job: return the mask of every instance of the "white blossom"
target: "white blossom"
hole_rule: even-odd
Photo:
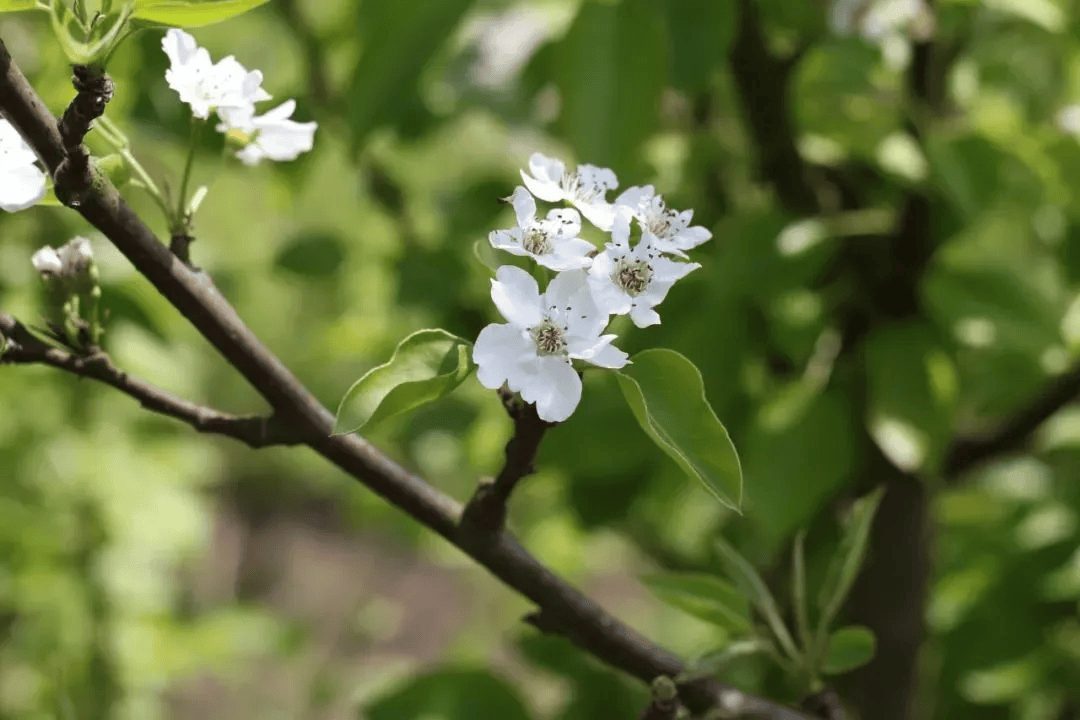
[[[501,266],[492,282],[491,296],[507,323],[489,325],[481,331],[473,348],[473,359],[478,364],[477,377],[486,388],[496,389],[505,384],[529,403],[535,403],[539,418],[549,422],[560,422],[569,417],[580,401],[582,382],[572,361],[578,359],[600,367],[619,368],[626,364],[628,355],[610,344],[615,335],[600,335],[609,317],[596,306],[586,282],[586,272],[580,269],[561,272],[550,283],[542,296],[536,280],[525,271],[513,266]]]
[[[0,118],[0,209],[10,212],[26,209],[38,202],[46,193],[46,174],[36,165],[37,157],[18,132],[8,121]]]
[[[682,263],[673,261],[663,256],[656,246],[657,238],[647,230],[643,230],[641,238],[632,249],[629,240],[630,220],[631,214],[627,208],[621,206],[616,214],[612,230],[612,240],[603,252],[596,256],[589,271],[588,282],[596,303],[603,312],[615,315],[629,314],[636,327],[646,327],[660,322],[660,317],[653,307],[661,303],[675,282],[701,266],[696,263]]]
[[[261,88],[262,74],[257,70],[249,71],[232,56],[227,56],[216,64],[212,64],[208,51],[198,45],[191,35],[181,30],[174,28],[167,31],[162,41],[162,46],[171,63],[170,68],[166,70],[166,81],[178,93],[181,101],[189,104],[195,117],[206,119],[211,111],[221,108],[250,109],[253,113],[253,103],[272,97]]]
[[[558,271],[588,267],[592,263],[591,256],[596,248],[589,242],[577,236],[581,229],[581,221],[578,212],[572,209],[552,209],[544,219],[537,219],[535,199],[524,187],[518,186],[509,199],[515,211],[518,225],[507,230],[497,230],[489,233],[489,241],[494,248],[504,250],[516,255],[531,257],[539,264],[552,270]]]
[[[41,248],[32,255],[31,260],[33,266],[37,272],[43,275],[59,275],[63,267],[63,264],[57,251],[49,245]]]
[[[31,261],[36,271],[44,276],[57,275],[62,275],[66,277],[75,277],[86,271],[94,260],[92,248],[88,239],[81,236],[77,236],[57,250],[49,246],[42,247],[32,255]]]
[[[835,34],[842,36],[858,34],[868,41],[883,42],[890,37],[911,33],[920,37],[926,34],[932,27],[932,14],[925,0],[834,0],[830,15],[830,24]]]
[[[255,116],[252,109],[235,110],[223,108],[217,112],[222,121],[216,128],[222,132],[238,131],[249,141],[236,155],[244,164],[254,165],[264,158],[279,161],[295,159],[300,153],[312,150],[313,138],[317,126],[316,122],[299,123],[290,119],[296,105],[291,99],[260,116]]]
[[[693,214],[692,209],[680,212],[667,207],[662,197],[656,193],[652,185],[630,187],[615,200],[616,207],[623,206],[628,207],[643,229],[652,234],[655,239],[653,245],[656,250],[686,258],[685,251],[696,247],[709,240],[713,236],[709,230],[701,226],[690,226]]]
[[[529,159],[529,176],[522,170],[521,175],[526,186],[536,197],[549,202],[569,201],[591,222],[599,228],[608,231],[615,216],[613,206],[606,198],[607,191],[615,189],[618,185],[616,175],[612,170],[591,165],[579,165],[575,171],[569,172],[561,160],[534,153]]]

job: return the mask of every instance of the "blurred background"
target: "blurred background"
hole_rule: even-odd
[[[223,155],[221,135],[203,133],[193,182],[211,188],[196,218],[194,255],[253,329],[329,407],[412,330],[438,326],[469,339],[496,316],[474,246],[513,218],[504,204],[532,151],[614,168],[623,187],[650,183],[714,234],[692,257],[702,264],[661,305],[662,326],[622,329],[621,348],[672,347],[695,362],[744,462],[746,513],[725,512],[645,439],[611,380],[590,378],[576,414],[546,436],[537,468],[513,498],[511,523],[531,552],[630,624],[687,659],[725,644],[725,633],[654,599],[638,578],[659,569],[717,572],[711,539],[721,531],[763,570],[784,602],[792,536],[806,528],[811,579],[820,576],[837,540],[837,520],[860,494],[886,486],[867,565],[844,615],[878,634],[876,661],[836,681],[853,717],[1050,720],[1080,718],[1080,408],[1067,404],[1034,432],[990,448],[983,463],[958,461],[954,441],[1023,417],[1055,382],[1075,383],[1080,352],[1080,145],[1080,7],[1072,0],[871,1],[773,0],[274,0],[232,21],[191,32],[216,60],[228,54],[263,73],[270,94],[299,101],[295,119],[319,121],[314,150],[291,163],[245,167]],[[253,450],[149,414],[119,393],[46,368],[0,366],[0,718],[304,718],[568,720],[636,717],[647,701],[644,688],[519,622],[532,608],[447,544],[305,450]],[[104,345],[119,367],[185,397],[231,412],[262,412],[262,401],[110,245],[64,207],[0,215],[0,308],[27,323],[40,322],[44,290],[29,261],[36,248],[88,234],[98,258],[109,319]],[[470,379],[449,398],[374,429],[371,441],[460,500],[499,466],[511,426],[496,396]],[[128,38],[108,66],[118,88],[108,111],[153,177],[176,191],[189,135],[188,111],[165,82],[160,29]],[[42,13],[0,15],[0,38],[56,114],[71,99],[70,71]],[[752,658],[724,669],[723,680],[794,704],[791,686],[766,661]],[[132,188],[124,193],[163,238],[167,230],[153,202]]]

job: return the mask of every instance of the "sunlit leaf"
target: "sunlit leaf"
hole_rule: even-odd
[[[617,375],[620,388],[638,423],[655,443],[679,465],[688,476],[698,481],[723,504],[738,511],[742,500],[742,474],[738,456],[728,434],[705,397],[701,374],[693,363],[677,352],[667,349],[650,349],[637,354]]]
[[[132,18],[149,23],[178,27],[197,27],[215,24],[232,18],[264,4],[266,0],[138,0]]]
[[[749,605],[746,597],[728,582],[714,576],[702,574],[680,574],[673,573],[645,576],[642,581],[655,595],[666,603],[708,622],[723,628],[734,635],[746,634],[750,629]]]
[[[17,12],[36,9],[44,9],[37,0],[0,0],[0,13],[7,12]]]
[[[860,626],[850,626],[836,630],[829,638],[828,651],[821,671],[826,674],[838,674],[850,671],[863,665],[872,659],[876,649],[876,640],[874,635],[868,628]]]
[[[458,386],[473,370],[470,343],[442,330],[420,330],[401,342],[388,362],[369,371],[348,390],[339,406],[335,426],[335,433],[354,432],[366,426],[441,398]]]

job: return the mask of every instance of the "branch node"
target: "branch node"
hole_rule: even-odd
[[[674,681],[669,676],[658,676],[651,684],[652,699],[641,715],[639,720],[675,720],[679,709],[678,690]]]
[[[464,535],[487,536],[502,528],[506,518],[508,501],[519,481],[535,471],[534,460],[545,431],[554,425],[539,418],[535,405],[526,403],[505,388],[500,388],[499,394],[508,413],[514,421],[514,434],[506,445],[506,461],[498,476],[492,481],[480,483],[463,511],[460,528]]]
[[[57,198],[67,206],[77,208],[81,205],[83,196],[93,185],[95,180],[89,161],[89,153],[82,144],[85,135],[89,132],[92,122],[103,114],[107,104],[115,92],[115,86],[112,80],[98,65],[74,65],[72,83],[77,92],[57,124],[65,155],[54,173],[54,181]]]
[[[804,698],[801,703],[801,708],[818,716],[825,720],[844,720],[845,714],[843,705],[837,692],[832,687],[826,687],[820,691]]]

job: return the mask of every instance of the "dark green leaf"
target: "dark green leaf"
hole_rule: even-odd
[[[239,15],[265,3],[268,0],[138,0],[132,17],[147,23],[177,27],[197,27],[215,24]]]
[[[362,54],[353,72],[349,94],[348,116],[355,146],[359,146],[370,130],[385,124],[401,125],[408,121],[410,115],[426,112],[420,105],[419,80],[425,68],[433,56],[438,53],[472,3],[472,0],[411,0],[406,7],[396,0],[364,0],[359,7],[357,24],[361,37]]]
[[[867,627],[857,626],[849,626],[837,630],[829,638],[828,652],[822,670],[826,674],[837,674],[844,673],[864,665],[872,659],[876,649],[876,642],[874,634]]]
[[[390,361],[371,370],[352,386],[341,401],[335,424],[335,433],[348,433],[438,399],[448,394],[462,382],[474,368],[471,358],[471,344],[442,330],[420,330],[409,336],[398,345]]]
[[[367,720],[402,720],[407,718],[436,717],[442,720],[478,720],[482,718],[497,718],[501,720],[529,720],[531,716],[517,691],[507,683],[489,672],[476,670],[445,670],[416,678],[405,687],[365,708],[363,717]]]
[[[728,48],[734,34],[735,16],[735,3],[712,0],[668,0],[664,3],[669,39],[670,81],[675,88],[689,92],[697,92],[706,89],[712,74],[726,61]]]
[[[667,349],[652,349],[636,354],[617,376],[620,388],[637,421],[653,441],[679,465],[688,476],[698,481],[723,504],[738,511],[742,500],[742,473],[737,453],[724,427],[716,416],[705,396],[701,374],[693,363],[677,352]]]
[[[275,267],[303,276],[314,279],[324,279],[329,276],[336,274],[345,258],[345,249],[342,243],[336,236],[322,233],[300,235],[290,240],[275,258]]]
[[[659,598],[666,603],[708,622],[723,628],[735,636],[747,634],[751,630],[748,599],[728,582],[713,576],[701,574],[672,574],[647,575],[643,580],[644,584]]]
[[[612,168],[619,174],[640,167],[639,145],[656,128],[661,94],[666,81],[666,42],[661,31],[663,20],[653,0],[623,0],[617,3],[584,2],[566,37],[555,47],[555,80],[561,94],[562,106],[558,127],[576,150],[580,161]]]

